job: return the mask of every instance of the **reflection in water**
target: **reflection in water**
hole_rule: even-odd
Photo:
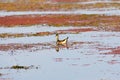
[[[116,60],[110,60],[112,61],[108,61],[107,63],[112,65],[116,64],[120,64],[120,61]]]
[[[59,52],[60,48],[65,48],[69,49],[68,45],[67,44],[65,45],[56,45],[56,51]]]
[[[56,51],[59,52],[59,45],[56,45]]]
[[[80,61],[80,58],[72,58],[68,57],[66,58],[58,57],[53,59],[55,60],[53,61],[58,62],[68,61],[72,62],[70,61],[76,61],[74,62],[79,61]]]

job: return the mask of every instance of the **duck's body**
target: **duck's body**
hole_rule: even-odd
[[[58,45],[62,45],[67,44],[68,38],[68,37],[65,39],[61,40],[57,40],[56,44]]]
[[[68,40],[68,37],[62,40],[59,40],[59,36],[60,35],[56,34],[56,41],[57,39],[56,44],[59,45],[66,45]]]

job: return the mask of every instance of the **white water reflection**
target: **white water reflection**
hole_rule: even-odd
[[[85,9],[80,9],[80,10],[71,10],[71,11],[35,11],[33,12],[33,11],[22,11],[20,12],[21,11],[13,12],[11,11],[11,12],[0,11],[0,15],[1,17],[4,17],[4,16],[13,16],[13,15],[48,15],[48,14],[99,14],[99,15],[103,15],[104,14],[104,15],[120,15],[120,10],[119,9],[112,9],[110,8],[109,10],[107,9],[105,10],[105,8],[103,8],[103,10],[102,9],[100,11],[99,8],[94,11],[94,10],[90,10],[88,9],[88,10],[85,10]],[[102,11],[101,11],[102,10]]]
[[[43,25],[36,25],[25,27],[27,26],[19,26],[13,27],[7,28],[9,27],[5,28],[7,27],[0,27],[0,33],[9,33],[7,34],[12,33],[10,34],[17,33],[31,33],[44,32],[50,32],[58,30],[62,30],[71,29],[75,28],[73,29],[78,28],[80,27],[75,27],[71,26],[67,27],[61,26],[62,27],[49,26],[45,24]],[[85,28],[84,26],[83,28]],[[87,27],[87,26],[86,25],[86,27]]]

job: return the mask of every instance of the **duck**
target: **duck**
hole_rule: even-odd
[[[59,35],[60,34],[56,33],[56,45],[67,45],[68,39],[68,37],[62,40],[59,40]]]

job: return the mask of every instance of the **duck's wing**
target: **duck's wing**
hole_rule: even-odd
[[[63,42],[69,39],[68,38],[68,37],[62,40],[59,40],[59,42]]]

